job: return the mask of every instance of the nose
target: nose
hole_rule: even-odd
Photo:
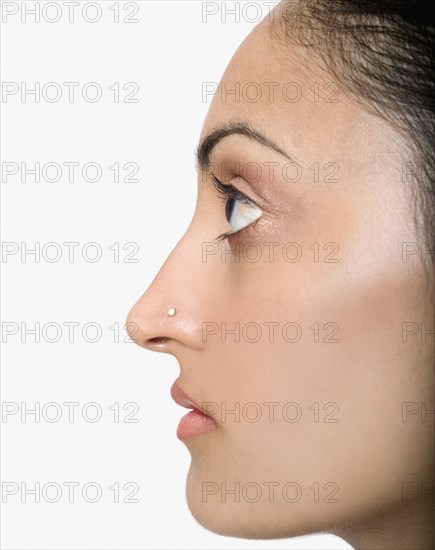
[[[141,347],[151,350],[175,355],[178,348],[185,346],[195,350],[201,350],[204,346],[202,339],[202,328],[205,316],[205,305],[210,281],[208,277],[211,268],[203,263],[195,251],[198,247],[194,246],[186,234],[172,251],[146,291],[132,307],[127,317],[126,324],[127,331],[131,339]]]

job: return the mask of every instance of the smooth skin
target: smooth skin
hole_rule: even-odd
[[[211,149],[209,170],[199,170],[197,206],[192,222],[145,293],[131,309],[127,322],[140,328],[134,337],[143,348],[175,355],[180,365],[179,386],[198,403],[207,403],[217,429],[185,441],[192,458],[187,481],[187,501],[192,514],[205,527],[219,534],[250,538],[282,538],[323,531],[342,536],[358,549],[433,548],[433,533],[429,532],[433,508],[433,415],[420,413],[433,408],[433,335],[422,336],[422,323],[433,329],[429,256],[413,255],[403,257],[403,243],[421,243],[424,239],[416,225],[412,182],[403,177],[403,163],[410,160],[405,141],[389,124],[368,111],[338,83],[333,102],[326,101],[332,88],[326,86],[335,80],[309,50],[280,39],[272,30],[268,16],[249,35],[232,58],[221,80],[228,90],[254,82],[263,90],[259,102],[246,95],[216,94],[206,117],[199,141],[224,124],[244,123],[276,144],[282,154],[246,135],[231,133]],[[211,172],[255,201],[263,212],[259,219],[220,247],[242,251],[239,263],[232,254],[214,253],[213,238],[231,229],[225,216],[225,204],[211,182]],[[293,88],[284,89],[288,82],[297,83],[302,96],[295,102]],[[300,166],[300,179],[288,167],[291,158]],[[233,329],[240,322],[240,338],[221,329]],[[171,306],[178,311],[172,318],[166,313]],[[330,163],[339,170],[330,178],[331,171]],[[261,174],[248,168],[261,165]],[[230,413],[239,406],[240,416]],[[268,329],[275,323],[272,339]],[[261,256],[251,262],[260,248]],[[271,244],[276,243],[271,261]]]

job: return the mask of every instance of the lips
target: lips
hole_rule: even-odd
[[[171,395],[174,401],[179,405],[185,408],[190,409],[194,409],[201,410],[201,408],[192,401],[184,392],[175,381],[171,388]]]
[[[216,424],[212,418],[203,413],[201,407],[196,404],[180,387],[176,381],[171,388],[171,396],[178,405],[188,409],[192,409],[191,411],[182,417],[177,429],[177,437],[181,440],[185,440],[211,431],[216,428]]]

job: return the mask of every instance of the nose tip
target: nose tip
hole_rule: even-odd
[[[142,299],[133,306],[128,314],[126,321],[126,330],[128,335],[133,342],[146,349],[151,349],[157,351],[163,351],[164,346],[167,344],[169,338],[165,334],[166,330],[163,323],[163,319],[160,319],[158,323],[155,322],[156,315],[151,313],[150,309],[146,307],[141,303]]]
[[[126,331],[131,340],[140,346],[148,350],[166,353],[173,353],[175,346],[181,344],[196,349],[202,349],[201,334],[201,327],[194,320],[193,312],[186,306],[179,309],[172,306],[162,306],[146,299],[145,295],[131,308],[126,320]]]

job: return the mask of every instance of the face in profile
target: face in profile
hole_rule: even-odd
[[[306,47],[278,39],[270,18],[266,17],[242,43],[227,67],[203,125],[198,148],[198,195],[194,219],[144,294],[131,309],[127,323],[138,328],[133,337],[146,349],[175,355],[180,365],[180,375],[171,391],[176,402],[194,410],[181,421],[177,434],[191,452],[191,464],[187,479],[187,501],[192,514],[205,527],[219,534],[250,538],[281,538],[322,531],[340,534],[356,545],[373,540],[382,549],[415,529],[420,532],[432,510],[433,424],[433,342],[432,299],[428,256],[421,253],[423,239],[415,217],[415,195],[403,168],[410,159],[405,138],[385,121],[359,103]]]

